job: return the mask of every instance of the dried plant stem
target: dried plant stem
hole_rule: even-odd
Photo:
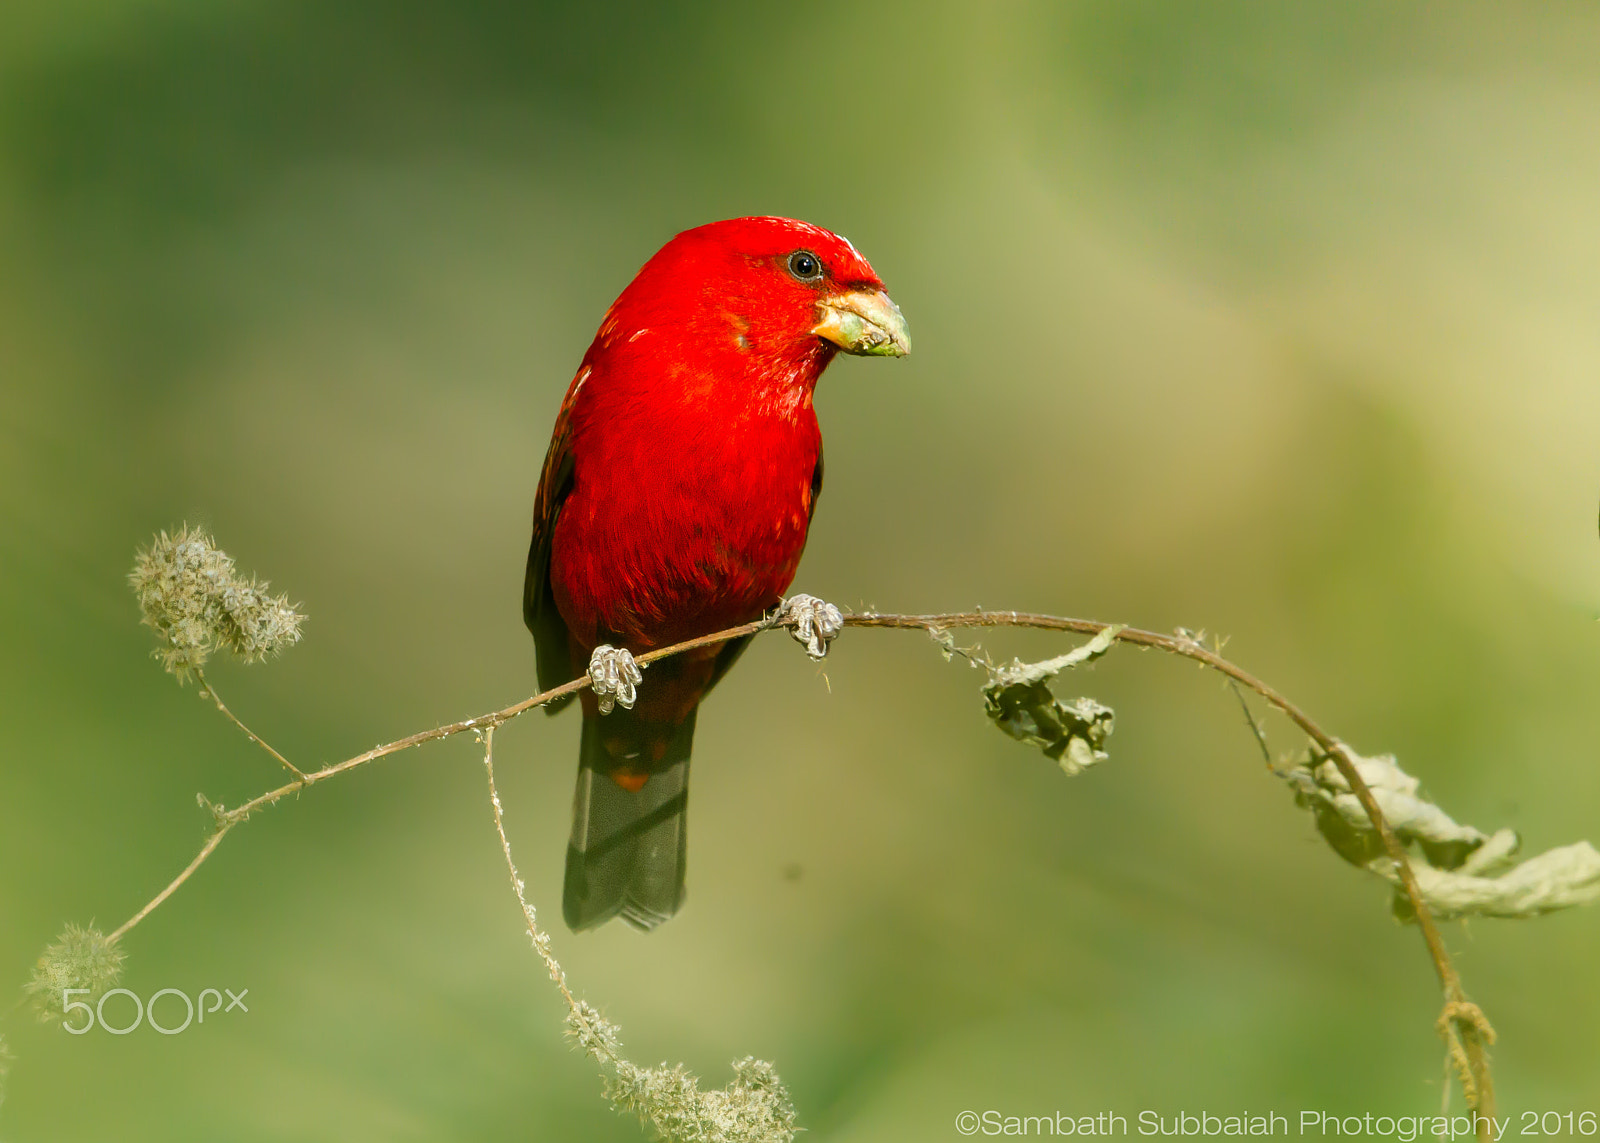
[[[523,915],[526,929],[535,950],[546,966],[549,976],[568,1006],[570,1018],[580,1020],[584,1018],[583,1008],[571,990],[564,971],[554,955],[548,934],[538,926],[536,910],[526,898],[524,882],[516,868],[503,820],[503,810],[495,782],[493,763],[493,739],[494,727],[490,726],[483,732],[484,762],[493,817],[512,886]],[[605,1045],[596,1045],[613,1065],[618,1061],[615,1053],[606,1050]]]
[[[218,829],[206,842],[195,858],[167,887],[108,937],[114,942],[145,918],[183,884],[211,854],[226,834],[256,811],[273,805],[288,795],[297,793],[317,783],[394,753],[469,731],[486,732],[530,710],[588,687],[589,679],[585,676],[497,711],[413,734],[312,772],[304,773],[295,781],[261,794],[233,809],[218,812]],[[643,664],[697,647],[724,641],[761,630],[772,625],[760,621],[681,643],[636,657]],[[241,724],[241,728],[254,739],[260,741]]]
[[[493,817],[513,889],[524,917],[526,927],[534,947],[545,964],[550,976],[570,1008],[577,1009],[577,1000],[571,992],[563,970],[550,949],[548,936],[539,927],[535,910],[526,898],[524,883],[515,865],[503,820],[503,809],[495,783],[493,761],[493,738],[494,728],[491,724],[483,733],[484,763]]]
[[[589,687],[591,680],[584,676],[499,710],[413,734],[304,775],[301,779],[260,795],[221,815],[230,825],[242,821],[255,811],[273,805],[284,797],[329,778],[394,753],[466,732],[481,732],[507,722],[528,711]],[[719,643],[781,625],[762,620],[742,625],[637,656],[636,661],[642,665],[698,647]]]
[[[209,682],[199,666],[191,669],[199,684],[201,696],[210,699],[221,713],[231,721],[249,738],[296,776],[302,783],[306,781],[306,775],[269,744],[257,735],[226,706],[218,693]]]
[[[183,884],[215,850],[235,822],[222,825],[209,837],[199,852],[186,868],[164,889],[133,916],[107,937],[108,943],[114,943],[159,906]]]
[[[1264,728],[1254,715],[1242,688],[1236,680],[1229,678],[1226,682],[1240,704],[1245,719],[1262,753],[1265,764],[1270,770],[1273,765],[1273,759]]]
[[[1480,1009],[1470,1003],[1419,887],[1404,848],[1390,828],[1374,796],[1342,744],[1275,689],[1184,633],[1167,634],[1123,626],[1114,633],[1118,642],[1161,649],[1204,664],[1263,698],[1300,728],[1336,766],[1365,811],[1388,852],[1415,917],[1446,1000],[1439,1023],[1472,1109],[1482,1118],[1494,1116],[1494,1098],[1487,1053],[1495,1034]],[[158,907],[200,867],[230,830],[256,811],[331,777],[408,748],[473,730],[486,736],[486,763],[492,788],[492,760],[489,750],[493,729],[523,713],[590,686],[587,675],[497,711],[414,734],[303,775],[234,718],[211,692],[220,709],[299,777],[295,781],[262,794],[231,810],[217,810],[218,827],[189,866],[149,903],[110,936],[114,942]],[[886,614],[871,612],[844,617],[845,626],[909,629],[930,632],[942,629],[1016,627],[1099,635],[1112,623],[1014,611],[974,611],[936,614]],[[793,623],[775,616],[669,646],[636,657],[642,665],[698,647],[714,644]],[[556,961],[547,951],[512,864],[511,871],[535,943],[568,1003],[575,1004]],[[494,816],[510,863],[496,795]]]

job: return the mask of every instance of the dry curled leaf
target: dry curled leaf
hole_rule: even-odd
[[[1420,793],[1420,781],[1402,770],[1392,755],[1364,758],[1347,750],[1347,756],[1370,788],[1394,834],[1409,849],[1412,868],[1424,901],[1439,920],[1477,915],[1520,919],[1600,899],[1600,854],[1586,841],[1554,849],[1525,861],[1516,859],[1521,839],[1509,828],[1490,834],[1457,822]],[[1388,880],[1395,888],[1392,906],[1395,915],[1406,922],[1415,918],[1412,906],[1399,885],[1399,876],[1368,816],[1331,758],[1312,750],[1282,775],[1293,787],[1297,803],[1313,812],[1319,833],[1341,857]]]
[[[983,689],[986,713],[1006,735],[1039,748],[1069,775],[1075,775],[1109,757],[1102,748],[1113,727],[1114,711],[1093,699],[1081,697],[1066,703],[1056,697],[1048,682],[1061,671],[1095,660],[1110,648],[1122,626],[1110,625],[1086,643],[1061,656],[1033,664],[1014,660],[1011,665],[992,669],[990,681]]]

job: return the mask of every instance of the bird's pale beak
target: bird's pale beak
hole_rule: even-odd
[[[857,290],[825,296],[818,303],[819,320],[811,332],[837,345],[847,353],[862,355],[903,356],[910,352],[909,334],[904,318],[895,303],[882,290]]]

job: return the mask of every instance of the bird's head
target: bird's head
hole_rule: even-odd
[[[712,223],[678,234],[647,263],[612,307],[600,334],[607,342],[657,337],[669,342],[691,342],[699,354],[728,359],[740,358],[762,372],[780,371],[812,383],[837,350],[863,355],[902,356],[911,350],[905,320],[868,262],[843,237],[804,222],[776,217],[748,217]]]

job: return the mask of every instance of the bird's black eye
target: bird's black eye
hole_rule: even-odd
[[[822,263],[816,255],[807,250],[798,250],[789,256],[787,264],[790,273],[797,279],[803,282],[812,282],[821,278],[823,273]]]

